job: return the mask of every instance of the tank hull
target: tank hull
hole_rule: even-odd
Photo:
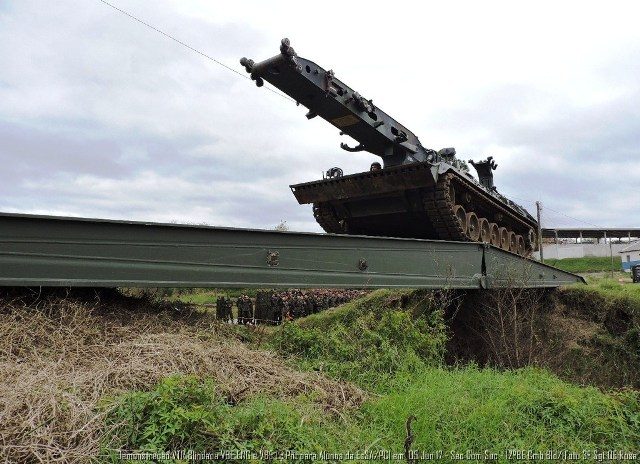
[[[313,204],[314,216],[323,229],[330,233],[337,233],[465,241],[488,242],[507,250],[526,256],[536,249],[535,236],[536,222],[524,209],[507,201],[496,192],[487,191],[467,174],[444,163],[416,163],[388,168],[380,170],[292,185],[291,190],[300,204]]]

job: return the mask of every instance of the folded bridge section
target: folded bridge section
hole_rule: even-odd
[[[583,281],[580,277],[484,244],[427,240],[335,235],[200,226],[0,213],[0,286],[149,287],[229,287],[296,288],[308,287],[379,288],[447,288],[470,289],[511,286],[528,287],[555,287]]]

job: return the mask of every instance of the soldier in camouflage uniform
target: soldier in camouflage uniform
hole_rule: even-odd
[[[226,296],[222,296],[217,298],[216,305],[216,319],[227,322],[233,322],[232,307],[232,303],[230,299]]]
[[[236,300],[236,305],[238,309],[238,324],[248,324],[252,322],[253,318],[253,304],[251,298],[246,295],[242,295]]]

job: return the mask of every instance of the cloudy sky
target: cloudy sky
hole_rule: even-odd
[[[277,53],[281,37],[289,37],[298,54],[336,72],[337,76],[411,129],[430,149],[454,146],[464,159],[493,155],[497,160],[496,183],[501,191],[534,212],[533,201],[544,203],[544,226],[640,226],[640,5],[636,2],[480,2],[362,2],[318,3],[302,8],[303,2],[167,0],[108,0],[116,5],[239,71],[242,55],[259,61]],[[348,173],[365,170],[376,157],[365,153],[348,153],[340,149],[338,131],[320,118],[307,122],[304,109],[168,39],[96,0],[0,0],[0,211],[270,228],[284,219],[293,230],[318,231],[309,206],[298,206],[287,185],[316,179],[328,167],[341,166]]]

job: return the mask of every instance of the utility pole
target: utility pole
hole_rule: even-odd
[[[615,268],[614,261],[612,247],[612,241],[610,237],[609,242],[610,248],[611,266],[611,278],[614,279],[614,266]]]
[[[538,238],[538,242],[540,258],[540,263],[544,263],[543,247],[542,240],[542,229],[541,218],[542,206],[540,202],[536,201],[537,216],[538,228],[537,232]]]

